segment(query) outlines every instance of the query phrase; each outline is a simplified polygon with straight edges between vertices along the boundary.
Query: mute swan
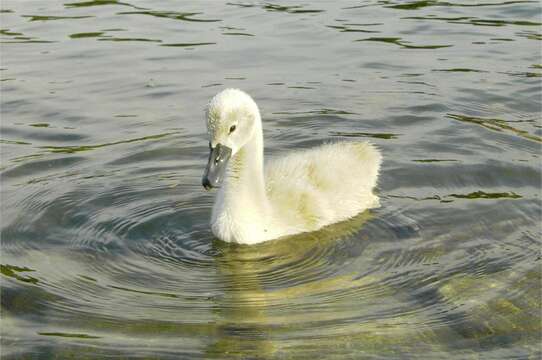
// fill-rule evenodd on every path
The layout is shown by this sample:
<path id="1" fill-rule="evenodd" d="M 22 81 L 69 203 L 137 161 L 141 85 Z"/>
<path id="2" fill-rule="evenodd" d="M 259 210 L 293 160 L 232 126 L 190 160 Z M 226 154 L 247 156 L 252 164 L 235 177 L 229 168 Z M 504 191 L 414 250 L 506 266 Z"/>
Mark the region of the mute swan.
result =
<path id="1" fill-rule="evenodd" d="M 225 89 L 212 98 L 206 109 L 207 130 L 210 137 L 210 155 L 201 183 L 207 190 L 219 186 L 212 212 L 211 225 L 214 235 L 223 241 L 247 244 L 253 244 L 293 234 L 317 230 L 326 225 L 348 219 L 366 209 L 379 206 L 378 197 L 371 192 L 376 184 L 382 155 L 368 142 L 337 142 L 310 149 L 296 151 L 285 156 L 268 162 L 264 172 L 262 123 L 258 107 L 249 95 L 238 89 Z"/>

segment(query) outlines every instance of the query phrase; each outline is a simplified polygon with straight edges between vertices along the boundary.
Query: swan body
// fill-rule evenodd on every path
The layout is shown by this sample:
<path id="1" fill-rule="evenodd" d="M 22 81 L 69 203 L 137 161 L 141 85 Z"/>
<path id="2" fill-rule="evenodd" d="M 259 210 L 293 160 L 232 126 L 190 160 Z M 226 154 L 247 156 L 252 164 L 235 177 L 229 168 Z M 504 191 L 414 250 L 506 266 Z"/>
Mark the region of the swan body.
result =
<path id="1" fill-rule="evenodd" d="M 252 244 L 289 235 L 317 230 L 327 225 L 348 219 L 367 209 L 379 206 L 378 197 L 372 193 L 377 181 L 382 157 L 377 149 L 368 142 L 338 142 L 325 144 L 315 148 L 297 151 L 267 162 L 264 170 L 262 125 L 258 107 L 249 95 L 237 89 L 226 89 L 216 95 L 209 103 L 206 112 L 211 154 L 202 182 L 205 188 L 220 187 L 216 196 L 211 218 L 211 227 L 215 236 L 224 241 L 246 244 Z"/>

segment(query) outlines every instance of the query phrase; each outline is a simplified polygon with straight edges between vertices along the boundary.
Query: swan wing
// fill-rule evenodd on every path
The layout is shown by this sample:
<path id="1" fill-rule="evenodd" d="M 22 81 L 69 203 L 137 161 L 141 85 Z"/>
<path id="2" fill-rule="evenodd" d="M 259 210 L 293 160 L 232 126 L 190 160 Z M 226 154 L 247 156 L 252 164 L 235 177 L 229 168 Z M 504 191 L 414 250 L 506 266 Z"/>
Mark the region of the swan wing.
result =
<path id="1" fill-rule="evenodd" d="M 372 191 L 376 184 L 382 158 L 380 152 L 371 144 L 367 142 L 337 142 L 323 145 L 319 147 L 295 152 L 269 162 L 266 167 L 266 191 L 276 218 L 280 219 L 281 224 L 289 226 L 295 231 L 312 231 L 328 224 L 347 219 L 366 209 L 378 206 L 378 199 Z"/>

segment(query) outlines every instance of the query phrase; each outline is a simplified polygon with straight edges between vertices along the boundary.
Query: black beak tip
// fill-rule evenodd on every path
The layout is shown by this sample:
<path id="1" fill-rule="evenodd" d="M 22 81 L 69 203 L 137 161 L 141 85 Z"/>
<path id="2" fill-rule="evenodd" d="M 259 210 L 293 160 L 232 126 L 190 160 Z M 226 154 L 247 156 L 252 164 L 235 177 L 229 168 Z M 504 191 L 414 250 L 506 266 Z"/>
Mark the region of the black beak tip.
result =
<path id="1" fill-rule="evenodd" d="M 205 189 L 206 190 L 208 191 L 212 189 L 213 187 L 210 182 L 208 178 L 206 177 L 205 176 L 202 180 L 202 185 Z"/>

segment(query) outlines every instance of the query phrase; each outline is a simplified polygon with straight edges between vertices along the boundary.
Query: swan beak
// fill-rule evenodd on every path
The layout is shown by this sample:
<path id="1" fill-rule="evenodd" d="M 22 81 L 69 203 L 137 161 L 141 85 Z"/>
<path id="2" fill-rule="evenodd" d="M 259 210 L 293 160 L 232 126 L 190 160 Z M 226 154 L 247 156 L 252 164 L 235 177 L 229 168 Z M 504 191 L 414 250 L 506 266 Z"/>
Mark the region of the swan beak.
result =
<path id="1" fill-rule="evenodd" d="M 214 148 L 210 147 L 210 153 L 207 166 L 203 175 L 202 182 L 203 187 L 207 190 L 214 188 L 219 187 L 222 182 L 224 178 L 227 165 L 232 153 L 232 149 L 226 146 L 218 144 Z"/>

